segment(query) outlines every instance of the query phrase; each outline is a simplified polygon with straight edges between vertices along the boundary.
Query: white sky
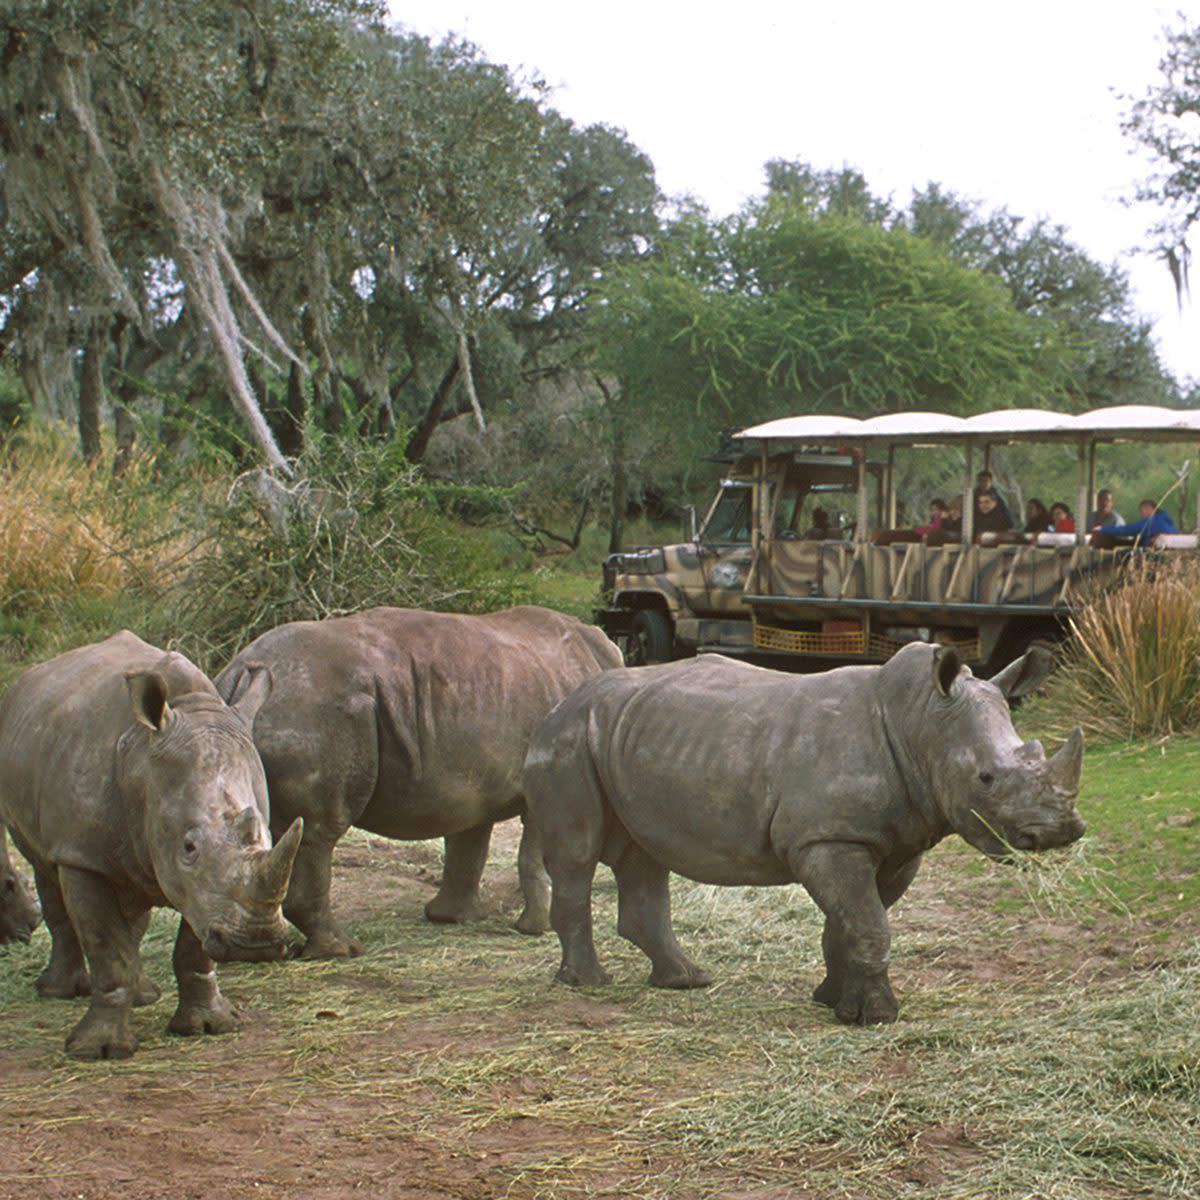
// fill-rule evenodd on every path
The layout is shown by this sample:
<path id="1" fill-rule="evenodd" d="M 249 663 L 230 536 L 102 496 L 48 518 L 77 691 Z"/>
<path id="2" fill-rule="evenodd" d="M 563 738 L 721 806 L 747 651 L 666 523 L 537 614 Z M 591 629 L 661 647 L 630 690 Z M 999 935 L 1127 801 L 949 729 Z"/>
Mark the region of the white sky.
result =
<path id="1" fill-rule="evenodd" d="M 389 0 L 395 21 L 434 38 L 451 31 L 474 41 L 488 59 L 545 79 L 554 89 L 550 103 L 579 124 L 601 122 L 621 128 L 654 162 L 660 188 L 669 195 L 693 194 L 722 216 L 764 190 L 764 164 L 770 158 L 801 159 L 820 169 L 848 166 L 861 170 L 875 194 L 890 195 L 899 207 L 929 181 L 1017 216 L 1051 218 L 1096 260 L 1123 265 L 1131 277 L 1138 309 L 1152 320 L 1164 364 L 1178 375 L 1200 379 L 1200 267 L 1194 300 L 1179 311 L 1166 266 L 1138 253 L 1157 210 L 1123 204 L 1151 170 L 1119 130 L 1123 95 L 1141 97 L 1158 79 L 1164 27 L 1179 27 L 1178 12 L 1200 15 L 1200 0 L 1011 0 L 1001 5 L 972 0 L 751 0 L 723 4 L 620 0 Z"/>

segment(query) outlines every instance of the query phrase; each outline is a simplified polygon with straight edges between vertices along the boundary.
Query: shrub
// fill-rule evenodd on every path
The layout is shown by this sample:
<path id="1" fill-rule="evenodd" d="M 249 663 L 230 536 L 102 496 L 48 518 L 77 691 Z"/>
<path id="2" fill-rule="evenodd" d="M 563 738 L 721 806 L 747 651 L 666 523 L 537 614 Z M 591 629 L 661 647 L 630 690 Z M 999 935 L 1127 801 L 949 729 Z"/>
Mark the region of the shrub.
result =
<path id="1" fill-rule="evenodd" d="M 1061 665 L 1036 711 L 1057 729 L 1080 724 L 1086 733 L 1103 741 L 1158 737 L 1185 732 L 1200 732 L 1200 562 L 1192 557 L 1169 557 L 1147 554 L 1131 563 L 1120 584 L 1094 595 L 1072 621 L 1071 636 L 1064 649 Z"/>
<path id="2" fill-rule="evenodd" d="M 486 538 L 462 529 L 440 511 L 434 496 L 395 445 L 343 439 L 316 439 L 299 466 L 300 484 L 286 486 L 262 470 L 246 472 L 218 501 L 206 503 L 198 524 L 206 540 L 174 594 L 172 606 L 178 646 L 208 671 L 215 671 L 248 641 L 276 625 L 289 621 L 335 616 L 382 604 L 459 611 L 488 611 L 526 600 L 527 587 Z"/>

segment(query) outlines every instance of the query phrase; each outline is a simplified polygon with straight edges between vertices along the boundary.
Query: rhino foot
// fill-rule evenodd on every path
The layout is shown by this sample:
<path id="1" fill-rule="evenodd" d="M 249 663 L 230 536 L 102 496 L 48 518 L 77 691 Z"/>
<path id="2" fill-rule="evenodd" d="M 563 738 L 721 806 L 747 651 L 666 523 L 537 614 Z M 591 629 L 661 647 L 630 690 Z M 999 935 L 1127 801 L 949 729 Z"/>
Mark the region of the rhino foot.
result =
<path id="1" fill-rule="evenodd" d="M 436 896 L 426 904 L 424 911 L 427 919 L 434 923 L 455 924 L 480 920 L 484 915 L 481 906 L 476 898 L 464 900 L 451 900 Z"/>
<path id="2" fill-rule="evenodd" d="M 539 936 L 547 932 L 549 928 L 548 912 L 544 910 L 538 911 L 532 911 L 526 908 L 515 923 L 515 927 L 519 933 L 531 936 Z"/>
<path id="3" fill-rule="evenodd" d="M 196 1036 L 204 1034 L 223 1034 L 237 1031 L 242 1027 L 238 1011 L 222 996 L 218 995 L 210 1004 L 205 1006 L 180 1004 L 167 1026 L 168 1031 L 179 1036 Z"/>
<path id="4" fill-rule="evenodd" d="M 898 1018 L 899 1007 L 888 981 L 884 979 L 869 979 L 845 986 L 835 1008 L 835 1015 L 842 1023 L 866 1025 L 894 1023 Z"/>
<path id="5" fill-rule="evenodd" d="M 310 937 L 295 957 L 300 959 L 313 961 L 362 956 L 364 951 L 362 945 L 357 940 L 343 937 L 335 933 L 318 933 Z"/>
<path id="6" fill-rule="evenodd" d="M 680 964 L 673 964 L 663 969 L 655 967 L 648 980 L 651 986 L 672 989 L 688 989 L 709 987 L 713 982 L 713 975 L 690 961 Z"/>
<path id="7" fill-rule="evenodd" d="M 839 985 L 827 976 L 826 979 L 813 990 L 812 999 L 817 1004 L 831 1008 L 836 1006 L 840 997 L 841 989 Z"/>
<path id="8" fill-rule="evenodd" d="M 564 964 L 556 974 L 557 981 L 571 986 L 599 986 L 611 983 L 612 976 L 598 964 L 584 968 L 575 967 Z"/>
<path id="9" fill-rule="evenodd" d="M 45 999 L 71 999 L 91 995 L 91 983 L 89 974 L 86 968 L 81 967 L 70 971 L 53 971 L 49 968 L 42 972 L 35 983 L 36 994 Z"/>
<path id="10" fill-rule="evenodd" d="M 72 1058 L 89 1061 L 123 1059 L 131 1057 L 138 1050 L 138 1042 L 129 1030 L 127 1020 L 115 1017 L 97 1017 L 90 1013 L 84 1017 L 67 1038 L 65 1045 L 66 1053 Z"/>

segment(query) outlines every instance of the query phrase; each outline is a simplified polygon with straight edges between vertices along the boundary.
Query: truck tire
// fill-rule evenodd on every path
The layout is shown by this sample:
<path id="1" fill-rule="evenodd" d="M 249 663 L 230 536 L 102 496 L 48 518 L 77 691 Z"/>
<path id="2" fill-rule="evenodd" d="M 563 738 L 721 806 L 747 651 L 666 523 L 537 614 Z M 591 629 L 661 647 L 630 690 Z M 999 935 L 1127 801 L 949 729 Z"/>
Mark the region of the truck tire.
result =
<path id="1" fill-rule="evenodd" d="M 673 634 L 669 619 L 661 612 L 651 609 L 645 609 L 636 613 L 633 619 L 626 657 L 627 665 L 636 666 L 669 662 L 673 656 Z"/>

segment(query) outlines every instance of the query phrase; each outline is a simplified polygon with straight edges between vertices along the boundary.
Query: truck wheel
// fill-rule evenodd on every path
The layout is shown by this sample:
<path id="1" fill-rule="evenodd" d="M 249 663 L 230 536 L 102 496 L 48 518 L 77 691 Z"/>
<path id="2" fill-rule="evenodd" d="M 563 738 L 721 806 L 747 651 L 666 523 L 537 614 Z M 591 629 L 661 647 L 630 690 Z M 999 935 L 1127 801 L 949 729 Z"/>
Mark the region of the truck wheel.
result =
<path id="1" fill-rule="evenodd" d="M 658 610 L 646 609 L 640 611 L 634 616 L 626 654 L 627 665 L 636 666 L 671 661 L 673 654 L 673 636 L 669 619 Z"/>

